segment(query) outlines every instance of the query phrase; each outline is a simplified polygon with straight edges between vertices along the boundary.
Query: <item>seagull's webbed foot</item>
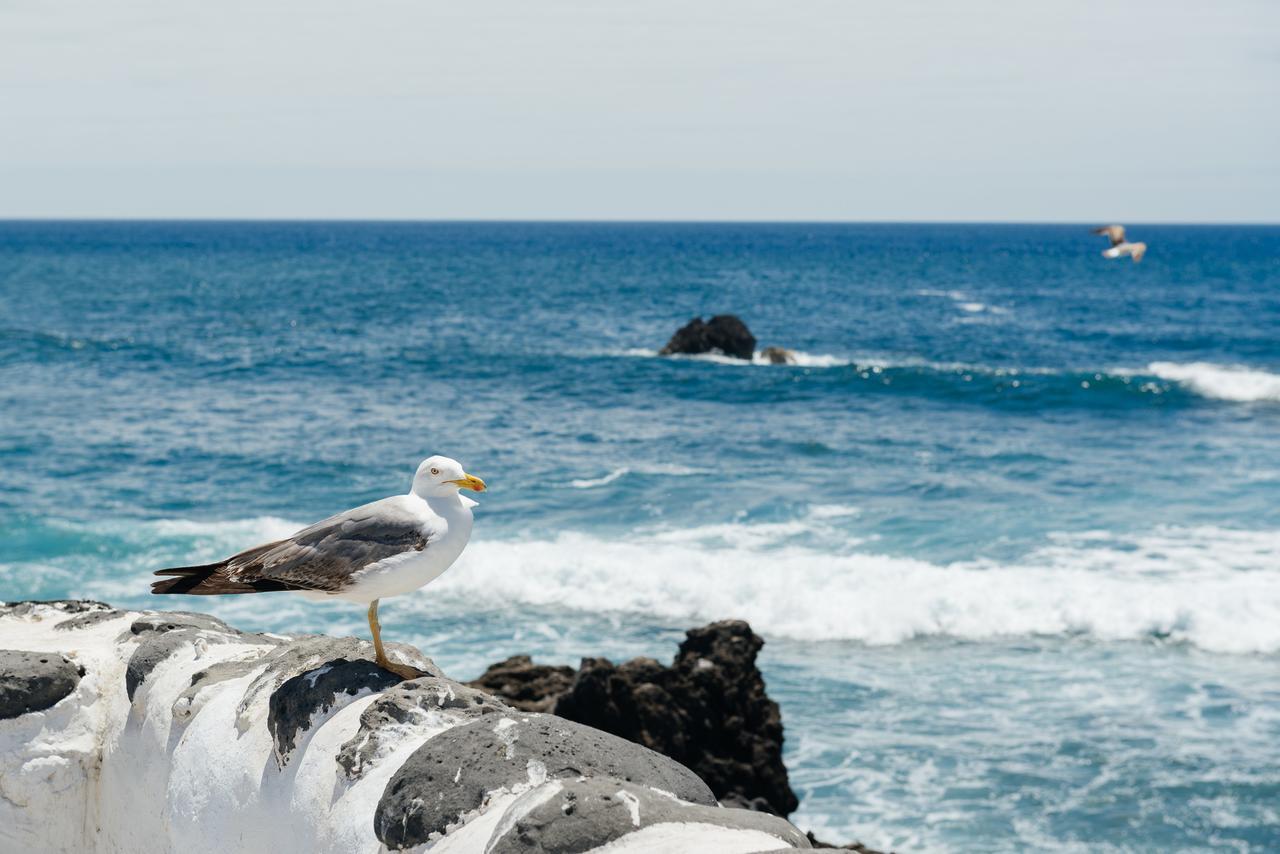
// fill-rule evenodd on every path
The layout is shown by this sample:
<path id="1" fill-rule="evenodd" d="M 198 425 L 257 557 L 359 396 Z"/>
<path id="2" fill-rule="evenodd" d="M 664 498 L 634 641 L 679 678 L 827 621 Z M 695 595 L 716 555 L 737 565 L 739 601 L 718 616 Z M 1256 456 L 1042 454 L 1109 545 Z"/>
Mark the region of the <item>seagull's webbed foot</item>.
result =
<path id="1" fill-rule="evenodd" d="M 374 662 L 381 668 L 395 674 L 404 680 L 411 680 L 431 675 L 410 665 L 398 663 L 385 659 Z"/>

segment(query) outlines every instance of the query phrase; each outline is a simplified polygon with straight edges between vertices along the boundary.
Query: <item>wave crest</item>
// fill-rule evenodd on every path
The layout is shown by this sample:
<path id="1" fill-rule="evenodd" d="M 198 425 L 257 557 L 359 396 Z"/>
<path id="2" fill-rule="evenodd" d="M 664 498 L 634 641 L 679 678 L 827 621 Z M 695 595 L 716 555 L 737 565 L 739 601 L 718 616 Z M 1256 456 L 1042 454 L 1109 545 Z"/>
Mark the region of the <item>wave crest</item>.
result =
<path id="1" fill-rule="evenodd" d="M 809 640 L 850 640 L 887 645 L 936 634 L 974 640 L 1016 635 L 1089 635 L 1101 640 L 1136 640 L 1158 636 L 1219 652 L 1248 653 L 1280 651 L 1280 532 L 1246 532 L 1213 528 L 1161 529 L 1140 537 L 1117 537 L 1107 534 L 1061 535 L 1015 564 L 974 561 L 941 564 L 862 551 L 837 554 L 797 545 L 772 545 L 796 535 L 790 524 L 763 531 L 747 526 L 717 526 L 613 541 L 571 532 L 549 541 L 491 541 L 474 543 L 460 562 L 431 592 L 461 603 L 523 604 L 652 614 L 676 622 L 741 617 L 763 634 Z"/>
<path id="2" fill-rule="evenodd" d="M 1239 365 L 1221 365 L 1205 362 L 1182 363 L 1166 362 L 1152 362 L 1147 369 L 1150 373 L 1159 378 L 1180 383 L 1201 396 L 1227 401 L 1242 402 L 1280 401 L 1280 375 Z"/>

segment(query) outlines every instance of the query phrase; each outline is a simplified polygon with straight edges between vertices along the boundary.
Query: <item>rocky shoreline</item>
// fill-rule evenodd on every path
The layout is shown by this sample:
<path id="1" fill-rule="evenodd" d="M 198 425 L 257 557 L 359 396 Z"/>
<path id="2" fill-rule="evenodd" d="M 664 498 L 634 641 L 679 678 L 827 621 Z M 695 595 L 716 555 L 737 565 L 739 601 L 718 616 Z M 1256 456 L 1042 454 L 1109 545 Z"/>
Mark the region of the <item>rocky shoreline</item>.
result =
<path id="1" fill-rule="evenodd" d="M 650 658 L 637 658 L 617 665 L 605 658 L 584 658 L 578 668 L 536 664 L 528 656 L 518 655 L 492 665 L 470 685 L 495 694 L 513 706 L 529 711 L 547 712 L 609 732 L 673 758 L 703 778 L 722 805 L 788 816 L 799 806 L 782 757 L 783 729 L 779 705 L 767 696 L 765 682 L 755 660 L 765 643 L 745 621 L 728 620 L 689 630 L 670 667 Z M 880 854 L 858 843 L 834 846 L 807 834 L 813 846 Z"/>
<path id="2" fill-rule="evenodd" d="M 392 655 L 426 674 L 407 682 L 372 664 L 372 645 L 359 639 L 243 633 L 206 614 L 123 611 L 97 602 L 0 603 L 0 848 L 47 851 L 289 851 L 578 852 L 701 851 L 728 854 L 811 848 L 811 839 L 777 814 L 723 805 L 707 782 L 680 762 L 644 746 L 643 738 L 676 749 L 707 772 L 733 803 L 793 802 L 780 759 L 781 727 L 776 708 L 751 676 L 758 644 L 745 624 L 720 624 L 693 632 L 672 669 L 641 660 L 616 667 L 601 660 L 573 674 L 566 691 L 556 692 L 554 705 L 613 727 L 632 720 L 627 708 L 644 707 L 636 742 L 560 715 L 518 708 L 488 690 L 452 681 L 414 648 L 395 644 Z M 715 738 L 712 714 L 754 714 L 749 735 Z M 661 689 L 685 718 L 660 718 Z M 724 699 L 710 696 L 729 682 L 741 682 Z M 747 762 L 747 754 L 759 748 L 767 761 Z M 698 734 L 681 746 L 677 728 Z M 523 700 L 531 709 L 551 695 Z"/>

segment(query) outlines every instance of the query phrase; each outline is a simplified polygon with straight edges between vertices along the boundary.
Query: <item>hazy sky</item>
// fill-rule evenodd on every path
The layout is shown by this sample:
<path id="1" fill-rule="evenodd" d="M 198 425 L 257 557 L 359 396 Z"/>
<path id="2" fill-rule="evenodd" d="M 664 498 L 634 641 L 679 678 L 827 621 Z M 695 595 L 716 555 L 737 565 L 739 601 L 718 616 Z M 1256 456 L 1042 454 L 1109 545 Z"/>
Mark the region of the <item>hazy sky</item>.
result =
<path id="1" fill-rule="evenodd" d="M 41 216 L 740 219 L 864 219 L 1280 221 L 1280 3 L 1275 0 L 1067 0 L 827 2 L 729 0 L 533 2 L 243 2 L 239 0 L 0 0 L 0 217 Z"/>

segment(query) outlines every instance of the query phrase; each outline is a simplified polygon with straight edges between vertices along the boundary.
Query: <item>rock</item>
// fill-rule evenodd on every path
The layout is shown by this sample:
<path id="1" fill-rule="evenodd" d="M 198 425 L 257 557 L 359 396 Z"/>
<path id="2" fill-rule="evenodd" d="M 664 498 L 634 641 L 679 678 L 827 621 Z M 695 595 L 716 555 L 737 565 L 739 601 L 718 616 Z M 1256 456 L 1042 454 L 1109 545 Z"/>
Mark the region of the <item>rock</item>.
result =
<path id="1" fill-rule="evenodd" d="M 788 349 L 774 346 L 761 349 L 761 355 L 769 364 L 787 364 L 791 365 L 796 364 L 797 360 L 794 352 Z"/>
<path id="2" fill-rule="evenodd" d="M 606 777 L 563 782 L 549 798 L 541 788 L 531 791 L 509 809 L 505 832 L 499 828 L 486 851 L 490 854 L 530 854 L 534 852 L 586 852 L 607 844 L 628 834 L 655 824 L 708 824 L 735 830 L 754 830 L 775 836 L 781 843 L 797 848 L 810 848 L 807 838 L 785 820 L 766 814 L 683 803 L 646 787 Z"/>
<path id="3" fill-rule="evenodd" d="M 295 747 L 295 741 L 301 733 L 308 731 L 314 726 L 313 716 L 331 712 L 363 694 L 382 690 L 400 682 L 400 677 L 370 661 L 350 661 L 340 658 L 286 680 L 270 696 L 267 726 L 273 737 L 277 764 L 284 768 Z"/>
<path id="4" fill-rule="evenodd" d="M 123 618 L 126 613 L 113 609 L 92 610 L 58 623 L 54 628 L 59 631 L 71 631 L 84 628 L 89 628 L 101 623 Z"/>
<path id="5" fill-rule="evenodd" d="M 494 696 L 443 677 L 425 677 L 401 683 L 387 690 L 361 714 L 358 731 L 339 749 L 337 761 L 349 780 L 359 779 L 367 768 L 396 748 L 408 725 L 434 725 L 442 731 L 467 720 L 494 713 L 510 713 L 512 709 Z"/>
<path id="6" fill-rule="evenodd" d="M 423 844 L 481 806 L 495 791 L 537 785 L 550 780 L 604 775 L 661 789 L 683 800 L 714 807 L 716 800 L 705 784 L 687 768 L 648 749 L 600 731 L 552 716 L 535 713 L 515 716 L 489 716 L 450 729 L 427 740 L 391 778 L 378 805 L 375 820 L 375 835 L 391 849 Z M 423 791 L 434 792 L 434 797 L 422 799 Z"/>
<path id="7" fill-rule="evenodd" d="M 585 658 L 569 689 L 551 698 L 521 693 L 521 703 L 551 705 L 555 714 L 614 734 L 666 755 L 697 772 L 721 801 L 787 815 L 799 805 L 782 759 L 783 731 L 779 706 L 769 698 L 755 659 L 764 642 L 743 621 L 721 621 L 689 632 L 670 668 L 645 657 L 616 665 L 605 659 Z M 504 684 L 557 686 L 558 681 L 532 678 L 477 682 L 503 695 Z M 500 668 L 520 659 L 508 659 Z"/>
<path id="8" fill-rule="evenodd" d="M 141 640 L 128 661 L 125 672 L 126 693 L 129 699 L 133 699 L 138 689 L 156 667 L 183 647 L 193 647 L 198 643 L 231 643 L 239 641 L 256 642 L 251 638 L 233 630 L 209 630 L 175 621 L 151 628 L 142 627 L 138 633 Z"/>
<path id="9" fill-rule="evenodd" d="M 187 612 L 150 612 L 132 622 L 129 631 L 134 635 L 140 635 L 148 632 L 163 633 L 185 628 L 191 628 L 239 635 L 241 633 L 229 627 L 226 623 L 212 616 Z"/>
<path id="10" fill-rule="evenodd" d="M 0 616 L 30 616 L 45 613 L 51 610 L 65 614 L 80 614 L 96 611 L 113 610 L 108 604 L 94 600 L 25 600 L 10 602 L 0 602 Z"/>
<path id="11" fill-rule="evenodd" d="M 0 650 L 0 720 L 15 718 L 22 715 L 50 708 L 75 690 L 84 671 L 59 653 Z"/>
<path id="12" fill-rule="evenodd" d="M 800 832 L 778 817 L 717 807 L 714 794 L 691 770 L 638 744 L 552 715 L 517 711 L 483 691 L 449 680 L 414 648 L 396 645 L 392 655 L 430 673 L 407 682 L 373 665 L 371 644 L 352 638 L 247 635 L 205 615 L 67 608 L 33 603 L 0 614 L 0 644 L 18 651 L 0 652 L 0 840 L 2 850 L 215 853 L 236 850 L 330 854 L 431 846 L 442 851 L 564 851 L 606 847 L 616 838 L 624 851 L 749 851 L 806 844 Z M 111 625 L 80 618 L 111 613 Z M 655 662 L 641 662 L 645 673 L 667 670 Z"/>
<path id="13" fill-rule="evenodd" d="M 753 357 L 756 340 L 743 321 L 734 315 L 718 315 L 705 322 L 698 316 L 677 331 L 658 354 L 662 355 L 711 353 L 717 351 L 729 356 L 749 360 Z"/>
<path id="14" fill-rule="evenodd" d="M 861 854 L 882 854 L 884 853 L 856 842 L 840 845 L 825 842 L 817 839 L 811 830 L 805 834 L 812 848 L 819 849 L 847 850 L 858 852 Z"/>
<path id="15" fill-rule="evenodd" d="M 517 655 L 492 665 L 477 679 L 470 684 L 478 688 L 499 695 L 513 706 L 524 711 L 550 712 L 557 699 L 571 687 L 575 673 L 573 668 L 564 666 L 536 665 L 528 655 Z"/>
<path id="16" fill-rule="evenodd" d="M 280 645 L 265 656 L 265 667 L 250 684 L 237 708 L 238 727 L 242 733 L 251 725 L 252 711 L 263 694 L 273 696 L 285 682 L 300 675 L 309 675 L 335 662 L 344 661 L 350 662 L 363 661 L 372 665 L 375 653 L 372 643 L 354 638 L 335 638 L 308 635 L 295 638 Z M 398 657 L 426 674 L 442 677 L 442 673 L 430 659 L 411 647 L 401 644 L 387 644 L 388 656 L 398 652 Z M 401 681 L 397 676 L 392 683 Z"/>

